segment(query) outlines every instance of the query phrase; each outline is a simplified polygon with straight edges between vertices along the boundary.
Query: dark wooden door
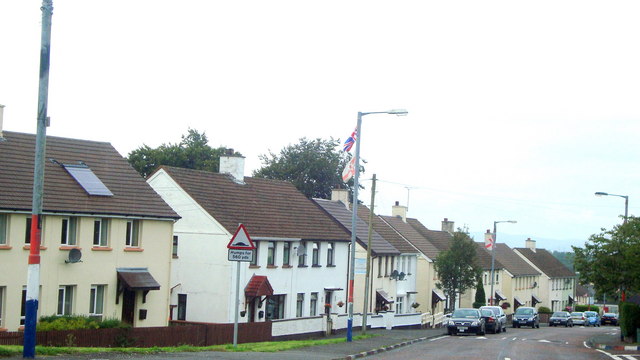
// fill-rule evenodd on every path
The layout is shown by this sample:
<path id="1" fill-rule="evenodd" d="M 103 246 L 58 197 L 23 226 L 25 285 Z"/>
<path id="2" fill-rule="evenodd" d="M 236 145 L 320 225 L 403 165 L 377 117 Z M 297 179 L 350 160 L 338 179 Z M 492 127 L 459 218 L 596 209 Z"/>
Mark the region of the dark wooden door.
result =
<path id="1" fill-rule="evenodd" d="M 122 321 L 129 324 L 134 325 L 135 308 L 136 292 L 125 289 L 123 293 Z"/>

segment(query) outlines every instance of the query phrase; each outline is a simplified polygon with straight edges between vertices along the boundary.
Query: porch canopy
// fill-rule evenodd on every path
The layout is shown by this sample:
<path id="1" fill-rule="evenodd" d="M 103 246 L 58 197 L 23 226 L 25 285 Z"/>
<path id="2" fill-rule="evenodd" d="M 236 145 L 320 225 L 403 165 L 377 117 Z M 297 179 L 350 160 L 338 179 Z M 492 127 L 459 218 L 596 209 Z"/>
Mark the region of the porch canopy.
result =
<path id="1" fill-rule="evenodd" d="M 380 289 L 378 289 L 377 291 L 376 289 L 377 297 L 383 301 L 380 302 L 389 304 L 394 303 L 394 299 L 393 301 L 390 296 L 384 290 Z"/>
<path id="2" fill-rule="evenodd" d="M 117 292 L 116 305 L 118 302 L 119 295 L 126 289 L 131 291 L 135 291 L 139 290 L 143 291 L 143 303 L 146 302 L 146 296 L 149 290 L 160 290 L 160 285 L 153 277 L 148 270 L 148 268 L 117 268 Z"/>
<path id="3" fill-rule="evenodd" d="M 538 303 L 541 303 L 541 301 L 537 296 L 532 294 L 532 301 L 531 299 L 532 306 L 534 306 Z"/>
<path id="4" fill-rule="evenodd" d="M 518 297 L 514 296 L 514 306 L 517 307 L 524 305 L 524 304 Z"/>
<path id="5" fill-rule="evenodd" d="M 245 288 L 245 297 L 249 299 L 252 298 L 264 296 L 269 296 L 273 295 L 273 289 L 268 280 L 267 276 L 253 275 L 248 283 Z"/>
<path id="6" fill-rule="evenodd" d="M 502 301 L 506 300 L 506 298 L 502 293 L 500 290 L 495 290 L 494 298 L 498 300 L 498 301 Z"/>

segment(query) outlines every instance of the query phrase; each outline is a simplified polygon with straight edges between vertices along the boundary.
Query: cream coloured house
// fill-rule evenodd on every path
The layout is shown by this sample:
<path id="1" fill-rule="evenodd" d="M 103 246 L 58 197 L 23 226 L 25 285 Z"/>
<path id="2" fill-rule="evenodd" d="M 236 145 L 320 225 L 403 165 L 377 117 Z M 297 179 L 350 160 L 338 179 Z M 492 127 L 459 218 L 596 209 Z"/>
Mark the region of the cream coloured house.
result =
<path id="1" fill-rule="evenodd" d="M 70 139 L 48 136 L 46 142 L 46 157 L 43 212 L 41 249 L 40 292 L 38 315 L 85 315 L 101 319 L 117 318 L 136 326 L 166 326 L 169 310 L 169 283 L 173 224 L 179 217 L 109 143 Z M 24 323 L 24 305 L 27 277 L 27 266 L 29 251 L 35 135 L 5 131 L 0 147 L 0 272 L 0 328 L 12 331 L 19 329 Z"/>

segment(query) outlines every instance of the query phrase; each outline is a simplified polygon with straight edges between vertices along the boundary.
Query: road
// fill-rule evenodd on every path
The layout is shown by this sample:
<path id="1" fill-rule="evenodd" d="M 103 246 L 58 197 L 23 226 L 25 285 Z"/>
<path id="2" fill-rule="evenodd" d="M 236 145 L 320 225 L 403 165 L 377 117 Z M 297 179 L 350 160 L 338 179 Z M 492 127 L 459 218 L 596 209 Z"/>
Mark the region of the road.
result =
<path id="1" fill-rule="evenodd" d="M 468 359 L 525 360 L 585 360 L 589 359 L 640 360 L 640 354 L 597 350 L 587 347 L 585 340 L 599 333 L 615 331 L 619 332 L 619 328 L 607 327 L 581 327 L 567 328 L 542 326 L 538 329 L 524 328 L 508 328 L 506 333 L 490 334 L 483 336 L 470 335 L 450 336 L 445 335 L 412 345 L 372 356 L 372 360 L 392 359 L 396 360 L 427 359 L 433 360 L 440 359 L 450 360 L 455 359 Z"/>

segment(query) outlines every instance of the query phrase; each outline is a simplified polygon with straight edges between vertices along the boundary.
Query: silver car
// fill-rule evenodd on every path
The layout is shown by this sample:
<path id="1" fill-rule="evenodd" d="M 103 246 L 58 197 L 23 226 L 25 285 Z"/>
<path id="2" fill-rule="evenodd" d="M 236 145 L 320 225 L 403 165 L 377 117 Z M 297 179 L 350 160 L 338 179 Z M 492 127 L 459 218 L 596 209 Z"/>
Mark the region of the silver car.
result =
<path id="1" fill-rule="evenodd" d="M 487 332 L 491 328 L 491 332 L 495 333 L 499 333 L 503 331 L 506 332 L 507 326 L 507 319 L 506 315 L 503 310 L 500 306 L 483 306 L 479 308 L 482 310 L 485 309 L 490 310 L 493 312 L 495 319 L 495 325 L 491 325 L 487 324 Z"/>

